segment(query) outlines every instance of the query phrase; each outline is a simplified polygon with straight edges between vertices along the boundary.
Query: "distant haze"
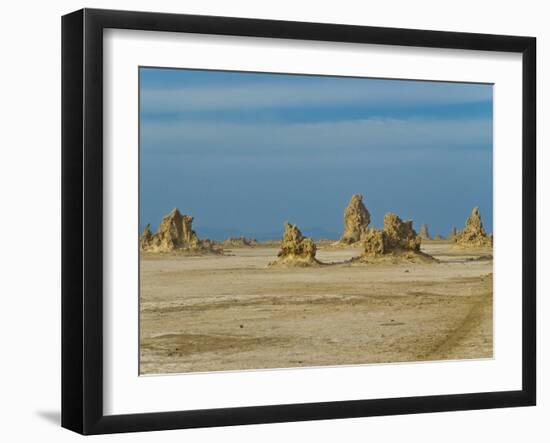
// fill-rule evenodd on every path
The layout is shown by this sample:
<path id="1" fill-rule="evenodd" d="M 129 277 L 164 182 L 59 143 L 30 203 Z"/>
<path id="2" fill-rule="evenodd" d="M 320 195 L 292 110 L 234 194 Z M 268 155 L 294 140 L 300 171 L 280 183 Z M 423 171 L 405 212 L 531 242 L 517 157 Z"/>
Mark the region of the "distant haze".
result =
<path id="1" fill-rule="evenodd" d="M 201 238 L 223 239 L 241 235 L 263 239 L 280 238 L 285 219 L 298 225 L 304 234 L 316 238 L 339 238 L 343 228 L 343 210 L 354 193 L 362 194 L 374 226 L 381 226 L 385 212 L 394 212 L 404 219 L 412 219 L 416 230 L 426 223 L 432 235 L 447 235 L 453 226 L 462 228 L 473 207 L 479 205 L 486 230 L 492 232 L 493 85 L 456 83 L 172 69 L 140 68 L 140 230 L 149 222 L 155 231 L 163 216 L 175 207 L 195 218 L 194 227 Z"/>

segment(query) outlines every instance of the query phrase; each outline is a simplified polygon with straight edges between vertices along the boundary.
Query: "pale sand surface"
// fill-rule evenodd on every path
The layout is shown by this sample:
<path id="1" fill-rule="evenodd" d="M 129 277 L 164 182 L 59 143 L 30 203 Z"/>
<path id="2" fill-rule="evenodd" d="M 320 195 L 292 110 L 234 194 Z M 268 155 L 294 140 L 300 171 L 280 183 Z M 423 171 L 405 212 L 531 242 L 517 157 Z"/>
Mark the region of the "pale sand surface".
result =
<path id="1" fill-rule="evenodd" d="M 140 335 L 141 374 L 296 367 L 453 359 L 491 358 L 493 353 L 492 296 L 492 262 L 490 250 L 455 250 L 448 242 L 427 242 L 422 249 L 442 261 L 436 264 L 391 264 L 369 265 L 343 264 L 310 268 L 268 268 L 267 264 L 275 259 L 278 247 L 235 248 L 226 252 L 232 255 L 191 257 L 168 255 L 143 255 L 141 261 Z M 360 254 L 358 249 L 340 249 L 321 245 L 317 257 L 324 262 L 342 262 Z"/>

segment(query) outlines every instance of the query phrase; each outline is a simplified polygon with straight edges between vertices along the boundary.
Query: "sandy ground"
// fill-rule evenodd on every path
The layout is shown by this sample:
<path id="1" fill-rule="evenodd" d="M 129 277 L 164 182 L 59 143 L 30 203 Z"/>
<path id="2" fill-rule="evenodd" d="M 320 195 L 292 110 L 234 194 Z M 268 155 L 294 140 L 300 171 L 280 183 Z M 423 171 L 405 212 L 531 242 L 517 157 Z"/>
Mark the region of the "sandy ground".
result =
<path id="1" fill-rule="evenodd" d="M 428 242 L 422 249 L 440 259 L 440 264 L 333 265 L 314 268 L 283 269 L 266 267 L 276 257 L 277 247 L 238 248 L 227 251 L 231 255 L 193 257 L 171 256 L 143 256 L 141 262 L 140 329 L 140 370 L 142 374 L 294 367 L 453 359 L 492 358 L 493 340 L 492 309 L 492 268 L 491 251 L 457 251 L 447 242 Z M 339 249 L 320 247 L 317 256 L 323 262 L 341 262 L 359 254 L 359 249 Z"/>

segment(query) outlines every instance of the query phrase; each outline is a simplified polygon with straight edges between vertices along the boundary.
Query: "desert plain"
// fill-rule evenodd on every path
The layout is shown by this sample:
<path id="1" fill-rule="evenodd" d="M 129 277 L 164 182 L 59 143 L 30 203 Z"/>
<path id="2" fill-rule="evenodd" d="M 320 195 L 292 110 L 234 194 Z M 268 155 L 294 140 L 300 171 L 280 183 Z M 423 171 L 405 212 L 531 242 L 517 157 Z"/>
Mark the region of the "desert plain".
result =
<path id="1" fill-rule="evenodd" d="M 330 242 L 318 242 L 316 256 L 323 265 L 308 267 L 269 267 L 279 251 L 279 243 L 265 243 L 225 249 L 223 255 L 140 254 L 140 374 L 155 374 L 385 363 L 490 358 L 493 352 L 493 326 L 492 247 L 461 249 L 448 240 L 422 241 L 421 251 L 434 257 L 438 262 L 357 263 L 350 260 L 361 253 L 361 247 L 336 247 Z"/>

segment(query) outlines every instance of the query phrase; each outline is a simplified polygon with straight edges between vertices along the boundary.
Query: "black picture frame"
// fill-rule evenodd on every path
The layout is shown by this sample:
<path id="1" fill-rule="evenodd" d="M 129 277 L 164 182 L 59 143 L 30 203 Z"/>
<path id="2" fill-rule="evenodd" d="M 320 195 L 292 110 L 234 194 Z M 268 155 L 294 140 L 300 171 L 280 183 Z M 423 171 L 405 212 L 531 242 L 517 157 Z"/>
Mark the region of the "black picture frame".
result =
<path id="1" fill-rule="evenodd" d="M 402 29 L 206 16 L 85 9 L 63 16 L 62 21 L 62 426 L 82 434 L 96 434 L 342 418 L 525 406 L 536 405 L 536 38 L 526 37 Z M 509 52 L 522 54 L 523 77 L 522 118 L 523 223 L 522 292 L 522 389 L 515 391 L 466 393 L 462 394 L 297 404 L 288 404 L 122 415 L 103 415 L 103 301 L 102 297 L 103 241 L 103 87 L 103 30 L 108 28 L 309 40 Z"/>

